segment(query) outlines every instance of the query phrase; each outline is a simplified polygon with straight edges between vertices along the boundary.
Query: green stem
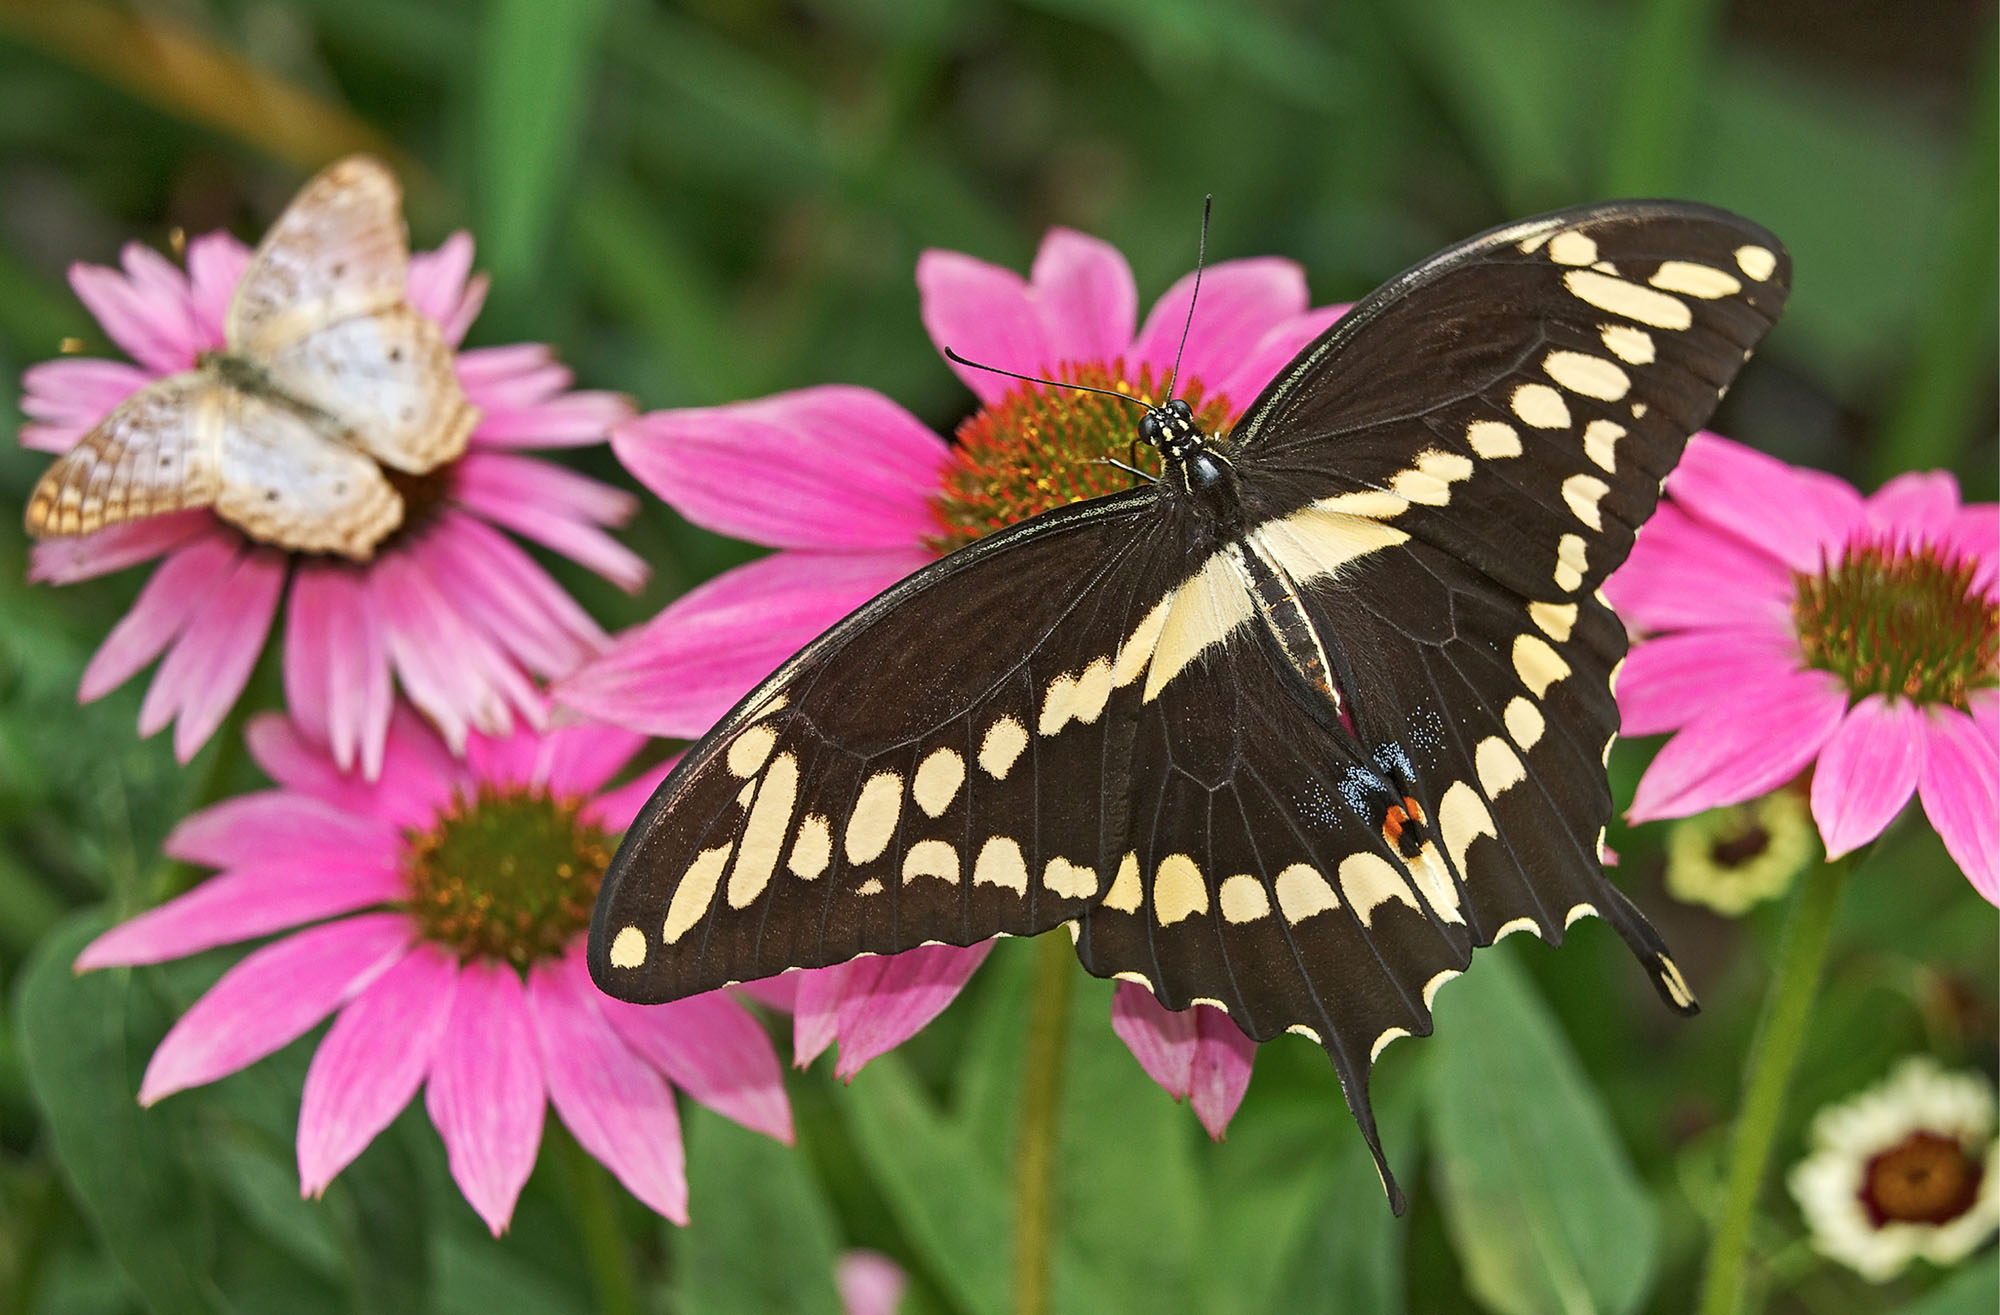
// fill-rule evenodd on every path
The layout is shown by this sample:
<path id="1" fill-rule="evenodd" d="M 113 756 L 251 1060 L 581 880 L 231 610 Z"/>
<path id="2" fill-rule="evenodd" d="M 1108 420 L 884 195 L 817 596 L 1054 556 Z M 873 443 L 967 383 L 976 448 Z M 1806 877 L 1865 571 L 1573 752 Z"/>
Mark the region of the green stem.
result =
<path id="1" fill-rule="evenodd" d="M 1787 1091 L 1803 1045 L 1847 878 L 1859 855 L 1851 854 L 1812 868 L 1802 879 L 1789 913 L 1770 989 L 1746 1065 L 1742 1102 L 1732 1142 L 1723 1205 L 1714 1225 L 1699 1315 L 1733 1315 L 1742 1308 L 1751 1233 L 1758 1196 L 1765 1179 Z"/>
<path id="2" fill-rule="evenodd" d="M 545 1136 L 556 1156 L 585 1256 L 595 1296 L 595 1309 L 606 1315 L 637 1315 L 639 1308 L 636 1279 L 630 1249 L 617 1221 L 617 1201 L 606 1169 L 585 1151 L 559 1120 L 551 1120 Z"/>
<path id="3" fill-rule="evenodd" d="M 1024 1057 L 1014 1187 L 1014 1252 L 1013 1285 L 1015 1315 L 1047 1315 L 1052 1254 L 1054 1165 L 1072 983 L 1076 968 L 1074 955 L 1062 936 L 1046 935 L 1037 942 L 1028 1034 Z"/>

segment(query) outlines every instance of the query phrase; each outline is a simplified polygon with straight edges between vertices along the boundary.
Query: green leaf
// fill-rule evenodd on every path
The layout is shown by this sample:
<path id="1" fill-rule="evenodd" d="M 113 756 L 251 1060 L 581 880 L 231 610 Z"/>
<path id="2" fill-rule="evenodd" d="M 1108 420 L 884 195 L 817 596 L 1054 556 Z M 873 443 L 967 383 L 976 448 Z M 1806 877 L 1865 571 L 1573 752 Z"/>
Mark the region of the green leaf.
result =
<path id="1" fill-rule="evenodd" d="M 73 915 L 50 934 L 22 973 L 15 1009 L 28 1076 L 73 1193 L 105 1246 L 152 1309 L 158 1312 L 208 1312 L 228 1308 L 209 1275 L 212 1235 L 209 1200 L 182 1160 L 178 1145 L 188 1134 L 188 1110 L 172 1103 L 145 1111 L 135 1101 L 141 1072 L 167 1023 L 164 1009 L 127 969 L 74 975 L 70 966 L 79 950 L 106 925 L 102 912 L 94 910 Z"/>
<path id="2" fill-rule="evenodd" d="M 1902 1315 L 1989 1315 L 2000 1306 L 2000 1258 L 1990 1252 L 1940 1284 L 1923 1298 L 1905 1308 Z"/>
<path id="3" fill-rule="evenodd" d="M 798 1152 L 696 1105 L 688 1105 L 685 1125 L 692 1210 L 690 1224 L 676 1233 L 674 1253 L 679 1309 L 690 1315 L 758 1315 L 770 1311 L 838 1314 L 842 1307 L 833 1281 L 838 1252 L 835 1223 L 827 1203 Z"/>
<path id="4" fill-rule="evenodd" d="M 581 142 L 587 89 L 591 86 L 606 7 L 603 0 L 497 0 L 488 7 L 479 45 L 479 143 L 482 256 L 504 294 L 517 297 L 532 285 L 547 249 L 556 216 L 568 196 L 567 175 Z"/>
<path id="5" fill-rule="evenodd" d="M 1649 1290 L 1658 1258 L 1655 1212 L 1611 1126 L 1610 1118 L 1542 1001 L 1515 960 L 1504 952 L 1482 955 L 1477 985 L 1441 994 L 1426 1084 L 1437 1181 L 1444 1216 L 1473 1294 L 1490 1309 L 1506 1315 L 1621 1313 L 1635 1309 Z"/>
<path id="6" fill-rule="evenodd" d="M 1368 1311 L 1375 1315 L 1395 1315 L 1406 1307 L 1403 1279 L 1406 1224 L 1390 1211 L 1371 1155 L 1363 1138 L 1338 1103 L 1317 1103 L 1292 1112 L 1294 1150 L 1283 1155 L 1284 1143 L 1272 1138 L 1279 1155 L 1268 1163 L 1246 1143 L 1262 1123 L 1247 1106 L 1226 1148 L 1232 1155 L 1249 1150 L 1252 1156 L 1238 1171 L 1251 1180 L 1291 1177 L 1305 1196 L 1302 1218 L 1277 1218 L 1267 1205 L 1264 1213 L 1271 1233 L 1289 1230 L 1288 1246 L 1277 1248 L 1263 1281 L 1270 1290 L 1265 1300 L 1243 1302 L 1241 1309 L 1305 1315 L 1310 1312 Z M 1399 1176 L 1409 1178 L 1417 1169 L 1417 1122 L 1414 1084 L 1385 1088 L 1376 1105 L 1377 1128 Z M 1225 1191 L 1214 1199 L 1215 1215 L 1248 1213 L 1236 1203 L 1237 1193 Z M 1257 1274 L 1244 1277 L 1245 1289 L 1254 1292 Z"/>

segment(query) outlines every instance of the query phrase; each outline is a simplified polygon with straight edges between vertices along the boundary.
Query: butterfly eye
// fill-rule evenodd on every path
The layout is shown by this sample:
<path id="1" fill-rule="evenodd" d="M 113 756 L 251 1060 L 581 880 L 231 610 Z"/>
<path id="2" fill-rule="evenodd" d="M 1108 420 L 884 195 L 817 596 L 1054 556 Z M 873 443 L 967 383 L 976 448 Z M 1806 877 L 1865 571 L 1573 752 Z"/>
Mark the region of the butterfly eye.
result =
<path id="1" fill-rule="evenodd" d="M 1189 403 L 1183 399 L 1175 398 L 1167 403 L 1166 409 L 1172 413 L 1175 420 L 1183 424 L 1192 426 L 1193 420 L 1193 414 Z"/>
<path id="2" fill-rule="evenodd" d="M 1141 440 L 1149 445 L 1158 446 L 1160 434 L 1160 423 L 1157 412 L 1149 411 L 1142 418 L 1139 424 L 1139 433 Z"/>

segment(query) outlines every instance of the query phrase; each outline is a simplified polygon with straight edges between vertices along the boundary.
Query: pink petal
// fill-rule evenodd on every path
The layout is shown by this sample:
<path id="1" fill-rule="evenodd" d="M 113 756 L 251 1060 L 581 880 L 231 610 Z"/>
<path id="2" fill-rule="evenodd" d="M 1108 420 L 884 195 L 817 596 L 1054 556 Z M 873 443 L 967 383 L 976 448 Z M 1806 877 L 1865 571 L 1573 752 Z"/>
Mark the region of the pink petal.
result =
<path id="1" fill-rule="evenodd" d="M 296 569 L 290 596 L 284 664 L 287 701 L 295 718 L 329 746 L 335 762 L 345 772 L 359 763 L 370 780 L 380 774 L 393 697 L 388 641 L 361 571 L 349 566 L 305 561 Z"/>
<path id="2" fill-rule="evenodd" d="M 187 262 L 191 307 L 197 333 L 207 348 L 224 347 L 227 310 L 252 254 L 250 248 L 224 230 L 195 237 L 187 244 Z"/>
<path id="3" fill-rule="evenodd" d="M 614 833 L 625 831 L 671 770 L 679 755 L 643 770 L 627 783 L 595 797 L 582 812 L 585 819 Z"/>
<path id="4" fill-rule="evenodd" d="M 1823 473 L 1798 469 L 1756 450 L 1704 431 L 1690 438 L 1683 459 L 1667 479 L 1667 490 L 1681 507 L 1693 515 L 1780 559 L 1792 569 L 1816 574 L 1825 559 L 1837 560 L 1852 528 L 1864 522 L 1861 495 Z"/>
<path id="5" fill-rule="evenodd" d="M 1183 276 L 1155 303 L 1128 354 L 1128 368 L 1151 365 L 1158 385 L 1163 387 L 1172 368 L 1185 329 L 1187 343 L 1181 366 L 1184 375 L 1210 381 L 1228 374 L 1275 326 L 1306 311 L 1310 305 L 1303 268 L 1288 259 L 1264 257 L 1220 262 L 1202 271 L 1199 303 L 1190 324 L 1188 311 L 1195 275 Z M 1234 399 L 1240 407 L 1251 399 Z"/>
<path id="6" fill-rule="evenodd" d="M 1669 634 L 1636 644 L 1620 670 L 1614 687 L 1622 720 L 1621 735 L 1649 735 L 1681 728 L 1736 689 L 1775 686 L 1801 664 L 1791 634 L 1767 627 L 1720 627 Z"/>
<path id="7" fill-rule="evenodd" d="M 1222 1140 L 1231 1119 L 1241 1104 L 1248 1087 L 1257 1046 L 1223 1011 L 1202 1004 L 1190 1010 L 1196 1017 L 1198 1036 L 1190 1071 L 1190 1105 L 1213 1140 Z"/>
<path id="8" fill-rule="evenodd" d="M 405 296 L 410 305 L 432 320 L 444 324 L 452 318 L 464 296 L 474 257 L 474 243 L 469 234 L 461 230 L 453 232 L 436 250 L 412 253 L 409 262 Z"/>
<path id="9" fill-rule="evenodd" d="M 768 1035 L 746 1007 L 725 991 L 715 991 L 662 1005 L 642 1006 L 606 999 L 598 1004 L 628 1046 L 697 1101 L 751 1129 L 789 1144 L 794 1140 L 792 1118 L 782 1079 L 782 1068 Z"/>
<path id="10" fill-rule="evenodd" d="M 237 564 L 239 544 L 230 536 L 203 536 L 172 552 L 152 575 L 125 616 L 115 626 L 87 665 L 78 689 L 79 702 L 91 702 L 119 686 L 159 655 L 182 631 L 191 616 L 223 586 Z"/>
<path id="11" fill-rule="evenodd" d="M 631 473 L 691 521 L 717 532 L 771 546 L 847 551 L 903 547 L 938 530 L 931 504 L 948 453 L 944 443 L 889 399 L 864 388 L 829 385 L 723 407 L 650 413 L 618 428 L 612 447 Z"/>
<path id="12" fill-rule="evenodd" d="M 948 1006 L 990 951 L 990 941 L 969 947 L 927 946 L 888 956 L 858 961 L 844 986 L 838 1024 L 840 1053 L 835 1076 L 850 1081 L 869 1060 L 901 1044 L 917 1033 Z"/>
<path id="13" fill-rule="evenodd" d="M 529 1001 L 552 1105 L 581 1146 L 604 1164 L 640 1201 L 677 1224 L 688 1222 L 684 1153 L 674 1096 L 664 1080 L 621 1040 L 599 1011 L 596 992 L 577 957 L 538 962 L 530 976 Z"/>
<path id="14" fill-rule="evenodd" d="M 1095 237 L 1057 226 L 1046 233 L 1031 269 L 1029 289 L 1042 328 L 1042 340 L 1053 363 L 1076 362 L 1108 363 L 1123 355 L 1133 336 L 1136 319 L 1137 291 L 1129 265 L 1114 246 Z"/>
<path id="15" fill-rule="evenodd" d="M 874 960 L 855 960 L 846 963 L 815 969 L 797 970 L 783 975 L 794 980 L 793 1018 L 794 1066 L 801 1069 L 808 1067 L 838 1037 L 841 1007 L 849 980 L 861 966 L 872 964 Z"/>
<path id="16" fill-rule="evenodd" d="M 747 692 L 807 642 L 879 592 L 931 560 L 929 554 L 912 545 L 898 550 L 856 554 L 779 553 L 725 573 L 683 596 L 650 622 L 617 638 L 603 656 L 555 686 L 555 700 L 590 717 L 665 737 L 694 738 L 708 729 Z"/>
<path id="17" fill-rule="evenodd" d="M 1177 1102 L 1190 1094 L 1197 1035 L 1196 1018 L 1192 1010 L 1170 1011 L 1159 1003 L 1152 992 L 1132 982 L 1117 983 L 1112 1005 L 1112 1026 L 1116 1035 L 1123 1040 L 1144 1071 Z"/>
<path id="18" fill-rule="evenodd" d="M 345 861 L 314 861 L 279 855 L 214 876 L 190 891 L 110 929 L 87 945 L 74 963 L 78 972 L 106 967 L 160 962 L 401 899 L 408 887 L 392 856 L 360 854 Z"/>
<path id="19" fill-rule="evenodd" d="M 457 960 L 436 944 L 422 943 L 381 975 L 344 1008 L 315 1052 L 304 1081 L 297 1135 L 297 1159 L 303 1195 L 316 1197 L 406 1106 L 422 1084 L 449 1020 L 459 972 Z"/>
<path id="20" fill-rule="evenodd" d="M 1618 614 L 1637 630 L 1656 631 L 1687 627 L 1735 626 L 1789 629 L 1794 582 L 1781 560 L 1696 520 L 1677 505 L 1666 502 L 1644 526 L 1627 560 L 1607 580 L 1603 589 Z"/>
<path id="21" fill-rule="evenodd" d="M 882 1253 L 864 1249 L 850 1249 L 842 1253 L 836 1264 L 835 1284 L 841 1300 L 844 1315 L 896 1315 L 909 1278 L 897 1263 Z"/>
<path id="22" fill-rule="evenodd" d="M 543 343 L 519 343 L 461 350 L 456 356 L 456 369 L 462 385 L 476 404 L 504 406 L 522 405 L 541 400 L 567 387 L 574 376 L 556 360 L 553 348 Z M 521 380 L 537 381 L 532 385 L 522 385 Z"/>
<path id="23" fill-rule="evenodd" d="M 363 854 L 393 853 L 400 839 L 396 827 L 380 819 L 354 814 L 302 795 L 276 790 L 234 796 L 184 818 L 162 843 L 166 854 L 183 861 L 217 867 L 251 864 L 277 857 L 306 861 L 342 861 Z"/>
<path id="24" fill-rule="evenodd" d="M 1877 836 L 1911 798 L 1923 769 L 1926 724 L 1922 711 L 1906 700 L 1887 701 L 1880 695 L 1869 695 L 1850 708 L 1821 749 L 1811 788 L 1811 807 L 1829 859 L 1840 857 Z"/>
<path id="25" fill-rule="evenodd" d="M 244 688 L 264 646 L 286 578 L 286 555 L 269 548 L 253 548 L 238 561 L 228 578 L 207 598 L 165 655 L 141 706 L 140 732 L 149 736 L 177 716 L 173 746 L 179 762 L 188 762 L 213 733 Z"/>
<path id="26" fill-rule="evenodd" d="M 800 974 L 795 971 L 788 971 L 774 976 L 742 983 L 735 990 L 742 996 L 752 1000 L 766 1008 L 790 1014 L 795 1010 Z"/>
<path id="27" fill-rule="evenodd" d="M 1944 471 L 1904 472 L 1891 479 L 1866 500 L 1866 519 L 1869 526 L 1892 543 L 1912 545 L 1936 540 L 1952 523 L 1959 508 L 1959 493 L 1956 478 Z"/>
<path id="28" fill-rule="evenodd" d="M 450 800 L 450 773 L 429 771 L 404 752 L 392 771 L 384 771 L 376 781 L 368 781 L 359 771 L 339 769 L 324 745 L 304 734 L 295 722 L 280 714 L 268 713 L 251 718 L 245 737 L 253 758 L 262 769 L 289 792 L 308 796 L 340 811 L 382 819 L 399 828 L 425 828 L 435 820 L 435 813 Z M 439 758 L 446 757 L 441 744 L 434 745 Z"/>
<path id="29" fill-rule="evenodd" d="M 542 461 L 507 455 L 474 452 L 461 460 L 456 468 L 458 499 L 464 506 L 591 569 L 630 592 L 642 586 L 650 571 L 642 560 L 592 523 L 621 524 L 636 510 L 637 502 L 631 495 Z"/>
<path id="30" fill-rule="evenodd" d="M 254 951 L 224 974 L 171 1029 L 148 1063 L 138 1099 L 148 1106 L 175 1091 L 207 1083 L 244 1067 L 298 1038 L 405 955 L 413 931 L 402 913 L 364 914 L 305 930 Z"/>
<path id="31" fill-rule="evenodd" d="M 1989 903 L 2000 904 L 2000 738 L 1990 717 L 1984 722 L 1953 709 L 1933 708 L 1928 711 L 1928 740 L 1919 790 L 1926 813 L 1952 857 L 1974 887 Z"/>
<path id="32" fill-rule="evenodd" d="M 1844 688 L 1834 675 L 1814 669 L 1788 673 L 1781 683 L 1734 689 L 1689 723 L 1658 754 L 1639 783 L 1628 817 L 1634 822 L 1684 816 L 1760 796 L 1791 779 L 1808 764 L 1835 730 L 1847 708 Z"/>
<path id="33" fill-rule="evenodd" d="M 1061 362 L 1045 335 L 1045 327 L 1026 282 L 1015 272 L 958 252 L 930 248 L 920 254 L 916 270 L 923 324 L 941 353 L 948 348 L 973 361 L 1019 372 L 1044 375 Z M 1003 376 L 955 364 L 951 368 L 984 403 L 998 401 L 1016 383 Z"/>
<path id="34" fill-rule="evenodd" d="M 120 349 L 157 376 L 191 368 L 197 349 L 185 299 L 162 298 L 141 287 L 116 269 L 77 263 L 70 268 L 69 279 L 73 290 Z"/>
<path id="35" fill-rule="evenodd" d="M 473 517 L 452 510 L 413 548 L 433 578 L 454 580 L 461 594 L 465 613 L 532 672 L 547 679 L 566 675 L 610 642 L 582 610 L 514 542 Z"/>
<path id="36" fill-rule="evenodd" d="M 401 685 L 414 703 L 435 721 L 453 752 L 461 752 L 470 726 L 490 734 L 507 734 L 513 722 L 511 707 L 535 718 L 540 698 L 522 671 L 490 640 L 480 634 L 462 617 L 448 595 L 449 582 L 433 580 L 407 553 L 383 558 L 370 575 L 371 591 L 386 632 L 388 649 Z"/>
<path id="37" fill-rule="evenodd" d="M 1208 389 L 1225 397 L 1239 413 L 1247 408 L 1279 372 L 1351 308 L 1341 304 L 1312 309 L 1286 318 L 1264 332 L 1255 345 L 1234 364 L 1216 376 L 1197 375 Z"/>
<path id="38" fill-rule="evenodd" d="M 23 372 L 20 408 L 24 414 L 70 434 L 68 440 L 60 445 L 29 443 L 25 445 L 51 451 L 67 451 L 74 441 L 142 387 L 153 381 L 153 376 L 143 369 L 124 362 L 90 358 L 68 357 L 37 363 Z"/>
<path id="39" fill-rule="evenodd" d="M 1943 532 L 1937 536 L 1959 555 L 1972 557 L 1977 563 L 1973 585 L 1992 597 L 2000 580 L 2000 504 L 1972 504 L 1960 508 Z"/>
<path id="40" fill-rule="evenodd" d="M 27 578 L 33 583 L 69 584 L 115 572 L 171 551 L 198 536 L 212 535 L 240 545 L 241 537 L 221 526 L 207 510 L 190 510 L 114 526 L 87 535 L 47 540 L 34 544 Z"/>
<path id="41" fill-rule="evenodd" d="M 521 977 L 510 965 L 475 958 L 462 966 L 447 1028 L 434 1053 L 426 1086 L 426 1108 L 447 1149 L 449 1171 L 465 1197 L 496 1237 L 506 1230 L 516 1201 L 534 1166 L 542 1130 L 545 1091 L 542 1063 Z M 561 1064 L 582 1062 L 578 1056 L 566 1056 Z"/>
<path id="42" fill-rule="evenodd" d="M 482 419 L 470 440 L 478 448 L 545 448 L 586 446 L 604 442 L 615 427 L 634 416 L 632 400 L 619 393 L 588 390 L 562 394 L 537 403 L 491 409 Z"/>

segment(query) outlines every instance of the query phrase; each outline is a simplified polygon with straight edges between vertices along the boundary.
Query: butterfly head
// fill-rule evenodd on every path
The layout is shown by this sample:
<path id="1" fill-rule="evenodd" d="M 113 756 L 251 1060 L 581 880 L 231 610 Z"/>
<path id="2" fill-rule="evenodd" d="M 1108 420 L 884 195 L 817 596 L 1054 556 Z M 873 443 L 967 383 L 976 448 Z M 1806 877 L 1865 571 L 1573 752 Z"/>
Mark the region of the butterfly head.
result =
<path id="1" fill-rule="evenodd" d="M 1150 407 L 1142 418 L 1139 427 L 1140 439 L 1157 449 L 1170 461 L 1183 461 L 1203 439 L 1189 403 L 1182 398 L 1174 398 L 1161 405 Z"/>

